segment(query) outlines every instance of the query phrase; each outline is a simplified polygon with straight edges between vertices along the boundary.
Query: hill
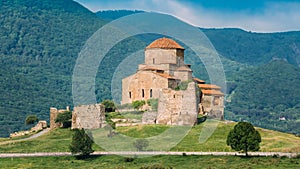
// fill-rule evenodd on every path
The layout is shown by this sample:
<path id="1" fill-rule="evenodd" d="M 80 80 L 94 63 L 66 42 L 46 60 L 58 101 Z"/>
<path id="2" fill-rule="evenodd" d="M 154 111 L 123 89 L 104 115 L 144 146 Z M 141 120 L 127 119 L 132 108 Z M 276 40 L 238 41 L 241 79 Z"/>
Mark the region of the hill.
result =
<path id="1" fill-rule="evenodd" d="M 226 29 L 201 29 L 206 35 L 210 40 L 219 53 L 223 56 L 231 60 L 250 65 L 260 66 L 269 62 L 273 60 L 285 60 L 289 63 L 296 66 L 300 67 L 300 31 L 289 32 L 275 33 L 259 33 L 247 32 L 243 30 L 239 29 L 232 29 L 228 28 Z"/>
<path id="2" fill-rule="evenodd" d="M 140 13 L 144 12 L 145 11 L 135 10 L 103 10 L 105 11 L 100 11 L 96 12 L 96 15 L 100 17 L 102 19 L 108 22 L 119 18 L 125 16 L 133 14 Z"/>
<path id="3" fill-rule="evenodd" d="M 88 37 L 105 23 L 94 14 L 77 3 L 71 0 L 45 0 L 41 1 L 31 0 L 15 0 L 5 1 L 1 0 L 0 13 L 0 39 L 1 43 L 0 52 L 0 81 L 1 85 L 0 92 L 0 136 L 6 136 L 11 132 L 26 128 L 23 121 L 28 114 L 37 114 L 40 119 L 49 119 L 49 107 L 52 106 L 62 108 L 72 103 L 71 92 L 71 77 L 73 69 L 78 53 Z"/>
<path id="4" fill-rule="evenodd" d="M 20 152 L 18 153 L 27 152 L 63 152 L 68 151 L 68 145 L 70 144 L 73 131 L 69 129 L 57 129 L 45 134 L 40 137 L 31 140 L 16 142 L 13 144 L 5 144 L 5 146 L 1 145 L 1 142 L 7 141 L 8 139 L 0 140 L 0 152 L 4 153 L 5 152 Z M 199 125 L 193 127 L 190 131 L 184 138 L 184 139 L 171 149 L 171 151 L 224 151 L 228 152 L 232 151 L 229 146 L 226 145 L 226 139 L 229 132 L 233 128 L 236 123 L 234 122 L 228 122 L 219 122 L 218 126 L 212 135 L 205 143 L 199 143 L 199 136 L 204 126 L 205 122 Z M 300 138 L 294 135 L 260 128 L 256 128 L 260 133 L 262 137 L 262 141 L 260 145 L 261 151 L 266 152 L 300 152 Z M 117 127 L 116 131 L 118 132 L 134 138 L 146 138 L 154 136 L 159 134 L 163 132 L 171 126 L 153 125 L 145 125 L 143 126 Z M 95 151 L 102 151 L 103 149 L 95 145 L 94 147 Z"/>
<path id="5" fill-rule="evenodd" d="M 236 87 L 228 97 L 226 119 L 229 119 L 239 121 L 244 120 L 249 121 L 258 126 L 271 129 L 293 133 L 300 133 L 300 112 L 300 94 L 300 68 L 289 64 L 284 61 L 274 61 L 261 67 L 250 68 L 237 73 L 233 79 Z"/>
<path id="6" fill-rule="evenodd" d="M 131 158 L 119 156 L 98 156 L 83 160 L 79 160 L 74 157 L 54 157 L 0 158 L 0 168 L 23 167 L 30 168 L 35 167 L 39 168 L 47 166 L 55 168 L 59 166 L 74 168 L 87 168 L 99 166 L 101 168 L 115 167 L 132 168 L 145 166 L 158 165 L 166 167 L 170 166 L 178 168 L 190 168 L 209 167 L 221 168 L 225 166 L 229 168 L 240 168 L 241 166 L 257 168 L 281 168 L 288 167 L 292 168 L 299 165 L 299 158 L 294 159 L 273 157 L 256 157 L 246 158 L 234 156 L 192 156 L 188 155 L 176 156 L 163 156 L 162 155 L 144 158 Z M 68 147 L 71 141 L 71 136 L 73 132 L 69 129 L 56 129 L 38 138 L 33 139 L 12 144 L 1 145 L 4 140 L 0 140 L 0 151 L 1 153 L 8 152 L 63 152 L 68 151 Z M 220 122 L 217 128 L 211 137 L 205 143 L 201 144 L 198 142 L 199 136 L 205 122 L 192 128 L 186 137 L 175 147 L 170 151 L 233 151 L 226 144 L 226 136 L 236 123 Z M 264 129 L 257 128 L 262 137 L 261 151 L 286 152 L 300 152 L 300 138 L 293 135 Z M 144 126 L 121 127 L 117 128 L 118 132 L 132 137 L 141 138 L 150 137 L 159 134 L 170 126 L 162 126 L 148 125 Z M 101 151 L 101 147 L 94 146 L 95 151 Z"/>
<path id="7" fill-rule="evenodd" d="M 112 11 L 93 13 L 72 0 L 45 0 L 41 1 L 29 0 L 13 0 L 11 1 L 1 1 L 0 12 L 0 39 L 1 43 L 0 52 L 0 137 L 8 136 L 9 133 L 27 128 L 24 124 L 25 117 L 30 114 L 35 114 L 41 119 L 49 119 L 49 107 L 63 108 L 67 105 L 72 106 L 72 86 L 71 81 L 72 73 L 78 53 L 85 42 L 91 35 L 108 21 L 126 15 L 142 11 Z M 263 66 L 276 59 L 287 60 L 290 64 L 297 65 L 299 57 L 299 32 L 292 32 L 268 34 L 258 34 L 236 29 L 201 29 L 210 39 L 220 54 L 228 81 L 228 85 L 232 95 L 233 100 L 226 112 L 226 118 L 236 120 L 242 119 L 252 121 L 258 125 L 255 121 L 259 121 L 260 117 L 253 115 L 254 120 L 249 118 L 247 114 L 240 112 L 245 112 L 247 103 L 254 104 L 253 97 L 242 98 L 241 93 L 245 91 L 248 87 L 240 83 L 248 71 L 253 72 L 256 67 Z M 122 41 L 111 49 L 102 62 L 103 67 L 99 68 L 96 80 L 96 92 L 98 102 L 107 99 L 111 99 L 111 81 L 118 66 L 126 57 L 144 47 L 152 41 L 161 36 L 155 35 L 139 35 Z M 273 91 L 279 93 L 283 96 L 294 96 L 285 100 L 284 112 L 289 110 L 289 120 L 283 122 L 286 127 L 292 122 L 292 127 L 299 119 L 297 115 L 290 118 L 290 114 L 298 114 L 297 107 L 294 103 L 298 101 L 298 90 L 281 90 L 286 84 L 293 84 L 298 79 L 288 78 L 280 73 L 277 78 L 282 80 Z M 195 60 L 195 55 L 187 48 L 186 53 L 188 63 L 192 64 L 195 76 L 208 80 L 205 68 L 199 60 Z M 282 127 L 281 122 L 275 123 L 269 120 L 266 127 L 294 133 L 298 133 L 297 128 Z M 271 100 L 258 110 L 263 110 L 277 118 L 278 113 L 271 106 Z M 260 72 L 262 76 L 266 74 L 262 68 Z M 244 99 L 243 102 L 234 100 Z M 261 96 L 266 93 L 260 92 Z"/>

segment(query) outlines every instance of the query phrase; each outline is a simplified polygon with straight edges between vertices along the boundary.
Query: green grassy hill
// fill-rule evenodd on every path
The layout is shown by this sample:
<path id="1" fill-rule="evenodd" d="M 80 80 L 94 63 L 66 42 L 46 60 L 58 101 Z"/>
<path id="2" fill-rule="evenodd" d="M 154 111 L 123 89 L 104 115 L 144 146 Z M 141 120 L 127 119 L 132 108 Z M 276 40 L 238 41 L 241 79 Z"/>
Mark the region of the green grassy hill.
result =
<path id="1" fill-rule="evenodd" d="M 0 168 L 45 168 L 43 167 L 52 168 L 127 168 L 155 167 L 166 168 L 239 168 L 243 167 L 248 168 L 293 168 L 299 165 L 300 159 L 298 158 L 291 159 L 283 157 L 282 158 L 274 157 L 256 157 L 246 158 L 235 156 L 189 156 L 180 155 L 172 156 L 157 156 L 141 158 L 137 159 L 119 156 L 96 156 L 87 159 L 79 160 L 74 157 L 54 157 L 0 158 Z M 23 153 L 30 152 L 63 152 L 68 151 L 68 147 L 71 141 L 73 131 L 69 129 L 56 129 L 40 137 L 31 140 L 2 144 L 9 139 L 0 139 L 0 153 L 6 153 L 19 152 Z M 188 135 L 175 147 L 170 151 L 233 151 L 226 144 L 226 136 L 236 123 L 230 122 L 220 122 L 216 130 L 210 138 L 205 143 L 201 144 L 198 141 L 200 133 L 205 123 L 203 123 L 192 128 Z M 293 135 L 259 128 L 257 128 L 262 137 L 261 150 L 267 152 L 271 151 L 276 152 L 300 152 L 300 138 Z M 165 126 L 145 125 L 143 126 L 121 127 L 117 128 L 117 132 L 133 137 L 140 138 L 144 138 L 153 136 L 159 134 L 171 126 Z M 94 151 L 100 151 L 104 150 L 94 144 Z"/>
<path id="2" fill-rule="evenodd" d="M 7 152 L 62 152 L 69 151 L 68 148 L 69 144 L 70 144 L 73 131 L 69 129 L 56 129 L 38 138 L 30 140 L 11 143 L 3 145 L 3 142 L 8 140 L 0 140 L 0 153 Z M 219 122 L 217 128 L 209 139 L 204 143 L 199 143 L 199 136 L 204 125 L 204 123 L 193 127 L 185 138 L 177 145 L 170 150 L 173 151 L 232 151 L 229 146 L 226 145 L 226 139 L 229 132 L 233 128 L 236 123 L 232 122 Z M 270 152 L 300 152 L 300 138 L 293 135 L 265 129 L 257 128 L 260 133 L 262 137 L 262 141 L 260 145 L 261 151 Z M 119 127 L 115 130 L 118 132 L 134 138 L 145 138 L 157 135 L 169 128 L 170 126 L 144 125 L 142 126 Z M 95 151 L 102 151 L 103 149 L 96 145 L 95 146 Z"/>

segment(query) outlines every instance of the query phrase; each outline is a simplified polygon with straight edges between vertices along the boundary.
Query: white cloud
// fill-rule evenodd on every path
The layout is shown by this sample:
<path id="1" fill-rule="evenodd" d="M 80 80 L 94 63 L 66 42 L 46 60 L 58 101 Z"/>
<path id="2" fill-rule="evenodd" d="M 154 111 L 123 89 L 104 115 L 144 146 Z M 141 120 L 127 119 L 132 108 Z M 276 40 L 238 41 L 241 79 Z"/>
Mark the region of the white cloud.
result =
<path id="1" fill-rule="evenodd" d="M 260 11 L 250 12 L 246 10 L 244 11 L 233 12 L 227 11 L 218 11 L 204 8 L 200 6 L 193 6 L 192 4 L 188 4 L 183 1 L 173 0 L 168 0 L 164 1 L 158 0 L 133 0 L 129 1 L 110 1 L 102 4 L 101 1 L 85 4 L 88 8 L 94 11 L 113 9 L 122 9 L 141 10 L 157 12 L 173 15 L 193 25 L 206 28 L 224 28 L 228 27 L 235 28 L 239 28 L 250 31 L 259 32 L 272 32 L 285 31 L 300 30 L 300 3 L 293 2 L 287 3 L 281 2 L 275 3 L 275 2 L 266 4 L 265 9 Z"/>

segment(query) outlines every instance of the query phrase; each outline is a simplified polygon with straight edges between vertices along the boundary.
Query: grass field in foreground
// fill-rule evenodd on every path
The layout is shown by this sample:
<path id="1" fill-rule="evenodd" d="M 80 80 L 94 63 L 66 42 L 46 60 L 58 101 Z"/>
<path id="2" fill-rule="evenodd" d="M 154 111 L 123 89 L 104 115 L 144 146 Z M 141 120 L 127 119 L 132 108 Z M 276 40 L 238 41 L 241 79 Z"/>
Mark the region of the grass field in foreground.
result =
<path id="1" fill-rule="evenodd" d="M 62 152 L 69 151 L 69 147 L 73 131 L 69 129 L 56 129 L 45 134 L 39 137 L 31 140 L 23 141 L 0 145 L 0 153 L 9 152 L 19 152 L 23 153 L 30 152 Z M 192 128 L 186 137 L 178 143 L 178 145 L 172 148 L 171 151 L 232 151 L 229 146 L 226 145 L 226 139 L 228 132 L 233 128 L 236 123 L 226 122 L 219 122 L 218 126 L 211 136 L 209 137 L 207 141 L 203 143 L 199 143 L 199 137 L 201 132 L 204 127 L 207 127 L 206 122 Z M 260 151 L 287 152 L 300 152 L 300 138 L 293 135 L 265 129 L 257 128 L 262 136 L 262 141 L 260 145 L 261 149 Z M 169 128 L 169 126 L 157 125 L 146 125 L 142 126 L 121 127 L 117 128 L 117 132 L 122 133 L 129 136 L 139 138 L 145 138 L 157 135 L 161 133 Z M 103 150 L 98 146 L 94 144 L 94 150 L 99 151 Z M 0 144 L 3 141 L 8 141 L 6 139 L 0 140 Z"/>
<path id="2" fill-rule="evenodd" d="M 135 158 L 137 159 L 123 157 L 119 156 L 94 156 L 88 159 L 82 160 L 78 160 L 74 157 L 46 157 L 24 158 L 4 158 L 0 159 L 0 168 L 83 168 L 87 168 L 124 169 L 128 168 L 132 169 L 146 167 L 150 167 L 150 166 L 162 169 L 164 168 L 193 169 L 204 168 L 215 169 L 238 169 L 242 168 L 247 169 L 264 169 L 268 168 L 273 169 L 280 169 L 295 168 L 299 167 L 300 163 L 300 158 L 294 158 L 290 159 L 285 157 L 284 158 L 262 157 L 253 157 L 249 158 L 233 156 L 157 156 L 142 158 Z"/>

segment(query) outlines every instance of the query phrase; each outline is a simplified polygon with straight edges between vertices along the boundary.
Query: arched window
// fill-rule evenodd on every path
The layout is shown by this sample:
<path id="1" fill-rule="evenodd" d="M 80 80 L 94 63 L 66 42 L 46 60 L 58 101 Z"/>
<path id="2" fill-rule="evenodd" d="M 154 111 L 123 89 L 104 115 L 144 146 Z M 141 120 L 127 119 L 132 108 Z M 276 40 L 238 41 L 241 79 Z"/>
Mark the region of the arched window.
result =
<path id="1" fill-rule="evenodd" d="M 152 89 L 150 89 L 150 98 L 152 98 Z"/>
<path id="2" fill-rule="evenodd" d="M 144 89 L 142 89 L 142 96 L 144 99 Z"/>
<path id="3" fill-rule="evenodd" d="M 129 98 L 131 98 L 131 92 L 129 92 Z"/>

